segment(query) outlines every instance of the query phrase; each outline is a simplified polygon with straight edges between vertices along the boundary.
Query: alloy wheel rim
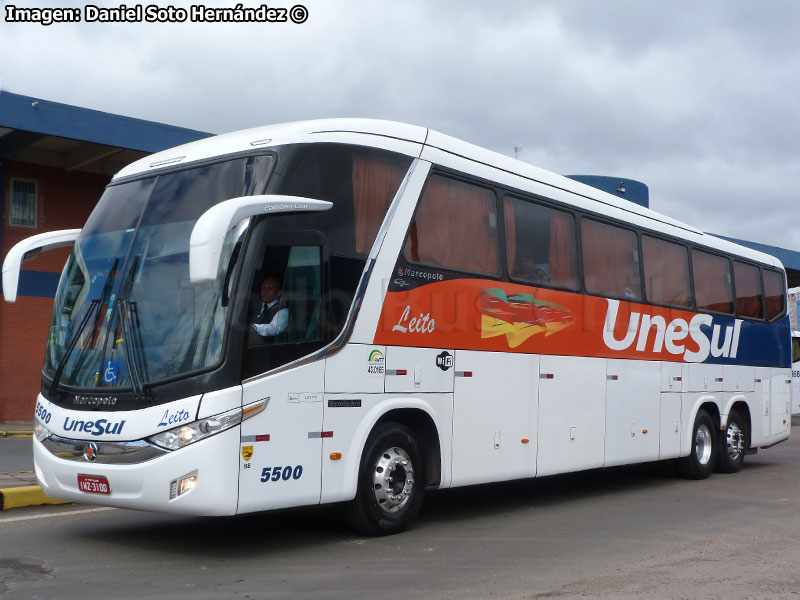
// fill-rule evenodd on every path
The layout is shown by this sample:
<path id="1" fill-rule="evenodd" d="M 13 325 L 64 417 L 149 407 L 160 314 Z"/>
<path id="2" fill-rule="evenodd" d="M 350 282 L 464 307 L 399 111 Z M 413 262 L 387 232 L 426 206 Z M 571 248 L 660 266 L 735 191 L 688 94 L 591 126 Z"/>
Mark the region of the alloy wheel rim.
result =
<path id="1" fill-rule="evenodd" d="M 743 432 L 736 422 L 733 423 L 729 423 L 727 427 L 726 440 L 727 449 L 729 457 L 733 460 L 738 460 L 744 449 Z"/>
<path id="2" fill-rule="evenodd" d="M 695 454 L 700 464 L 704 465 L 708 464 L 711 458 L 712 450 L 712 438 L 710 428 L 705 424 L 701 424 L 697 430 L 695 438 Z"/>
<path id="3" fill-rule="evenodd" d="M 379 456 L 373 472 L 373 490 L 379 507 L 389 513 L 398 512 L 408 504 L 411 498 L 414 484 L 414 467 L 408 455 L 401 447 L 390 447 L 383 451 Z"/>

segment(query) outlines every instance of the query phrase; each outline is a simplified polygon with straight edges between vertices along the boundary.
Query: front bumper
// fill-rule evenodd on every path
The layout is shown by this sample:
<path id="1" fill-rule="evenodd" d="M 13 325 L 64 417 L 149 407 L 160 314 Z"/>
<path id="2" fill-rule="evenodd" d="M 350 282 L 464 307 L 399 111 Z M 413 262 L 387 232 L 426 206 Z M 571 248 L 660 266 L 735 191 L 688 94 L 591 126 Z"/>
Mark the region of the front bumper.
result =
<path id="1" fill-rule="evenodd" d="M 133 464 L 104 464 L 61 458 L 53 454 L 38 440 L 34 438 L 34 462 L 36 475 L 40 486 L 47 495 L 54 498 L 74 502 L 169 513 L 213 516 L 234 515 L 237 509 L 239 465 L 240 427 L 233 428 L 176 451 L 169 452 L 145 462 Z M 85 475 L 106 477 L 109 483 L 110 493 L 106 495 L 82 492 L 78 488 L 78 475 Z M 175 480 L 193 473 L 197 474 L 197 486 L 184 494 L 170 500 L 170 484 Z"/>

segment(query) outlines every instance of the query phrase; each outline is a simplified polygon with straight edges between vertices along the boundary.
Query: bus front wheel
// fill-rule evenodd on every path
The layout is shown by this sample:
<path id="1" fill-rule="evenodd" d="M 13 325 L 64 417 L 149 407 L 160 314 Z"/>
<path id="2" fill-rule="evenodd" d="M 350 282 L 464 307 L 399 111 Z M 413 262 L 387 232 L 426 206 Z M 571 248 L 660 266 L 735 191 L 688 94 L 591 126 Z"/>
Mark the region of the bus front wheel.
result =
<path id="1" fill-rule="evenodd" d="M 695 419 L 692 431 L 692 444 L 689 455 L 678 459 L 676 464 L 679 474 L 683 477 L 691 479 L 705 479 L 712 473 L 717 455 L 716 447 L 717 439 L 715 432 L 716 428 L 712 418 L 706 410 L 699 410 Z"/>
<path id="2" fill-rule="evenodd" d="M 346 515 L 349 524 L 359 532 L 371 535 L 384 535 L 396 533 L 407 529 L 420 510 L 425 490 L 425 470 L 419 446 L 413 433 L 409 428 L 397 423 L 382 423 L 370 435 L 365 446 L 360 464 L 356 497 L 347 508 Z"/>

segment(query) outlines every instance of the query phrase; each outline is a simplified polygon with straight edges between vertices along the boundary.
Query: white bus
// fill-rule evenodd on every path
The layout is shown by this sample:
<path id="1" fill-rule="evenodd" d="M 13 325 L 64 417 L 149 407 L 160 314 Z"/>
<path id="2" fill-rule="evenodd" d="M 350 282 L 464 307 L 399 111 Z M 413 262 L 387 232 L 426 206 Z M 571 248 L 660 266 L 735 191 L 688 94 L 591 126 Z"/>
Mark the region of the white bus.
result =
<path id="1" fill-rule="evenodd" d="M 793 331 L 792 336 L 792 415 L 800 415 L 800 331 Z"/>
<path id="2" fill-rule="evenodd" d="M 698 479 L 739 469 L 745 455 L 787 439 L 790 428 L 791 347 L 784 269 L 775 258 L 704 234 L 700 230 L 571 180 L 421 127 L 372 120 L 326 120 L 265 127 L 210 138 L 144 158 L 116 174 L 83 229 L 41 234 L 18 244 L 6 258 L 3 270 L 5 299 L 14 301 L 20 264 L 32 252 L 75 242 L 56 294 L 35 418 L 34 456 L 37 479 L 48 496 L 77 502 L 184 514 L 224 515 L 343 502 L 351 525 L 364 532 L 385 535 L 408 527 L 428 490 L 674 458 L 682 475 Z"/>

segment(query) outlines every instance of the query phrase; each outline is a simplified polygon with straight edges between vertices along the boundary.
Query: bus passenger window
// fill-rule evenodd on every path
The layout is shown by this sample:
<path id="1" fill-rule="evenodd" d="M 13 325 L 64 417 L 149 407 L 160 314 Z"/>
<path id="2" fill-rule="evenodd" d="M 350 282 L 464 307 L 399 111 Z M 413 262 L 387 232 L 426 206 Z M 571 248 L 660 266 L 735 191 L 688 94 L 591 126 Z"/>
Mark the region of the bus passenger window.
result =
<path id="1" fill-rule="evenodd" d="M 636 301 L 641 300 L 641 285 L 639 271 L 639 264 L 636 235 L 631 231 L 589 219 L 582 219 L 581 224 L 582 251 L 586 291 L 590 293 Z"/>
<path id="2" fill-rule="evenodd" d="M 685 246 L 645 235 L 642 240 L 643 265 L 647 300 L 652 303 L 680 307 L 691 307 L 691 297 L 689 273 L 688 252 Z"/>
<path id="3" fill-rule="evenodd" d="M 786 293 L 783 274 L 775 271 L 765 270 L 763 272 L 766 302 L 767 319 L 772 320 L 781 315 L 784 311 L 784 304 Z"/>
<path id="4" fill-rule="evenodd" d="M 494 275 L 499 274 L 497 239 L 497 220 L 494 194 L 489 190 L 434 174 L 429 180 L 409 230 L 404 252 L 406 259 L 413 262 L 470 272 Z"/>
<path id="5" fill-rule="evenodd" d="M 368 254 L 390 205 L 405 174 L 406 168 L 396 164 L 360 157 L 353 157 L 353 163 L 352 182 L 355 223 L 355 238 L 356 252 L 363 254 Z"/>
<path id="6" fill-rule="evenodd" d="M 577 289 L 577 257 L 574 220 L 571 214 L 517 198 L 506 197 L 504 203 L 505 228 L 508 271 L 511 278 L 536 284 L 573 289 Z"/>
<path id="7" fill-rule="evenodd" d="M 761 284 L 758 267 L 742 263 L 738 261 L 734 261 L 734 277 L 736 294 L 737 312 L 739 316 L 762 319 L 764 315 L 761 300 L 762 295 L 761 290 Z"/>
<path id="8" fill-rule="evenodd" d="M 728 314 L 733 314 L 733 296 L 731 286 L 731 280 L 730 261 L 726 258 L 698 250 L 692 250 L 693 276 L 698 309 Z"/>

